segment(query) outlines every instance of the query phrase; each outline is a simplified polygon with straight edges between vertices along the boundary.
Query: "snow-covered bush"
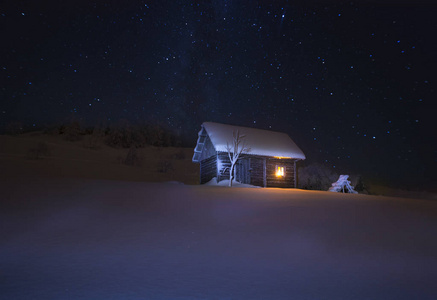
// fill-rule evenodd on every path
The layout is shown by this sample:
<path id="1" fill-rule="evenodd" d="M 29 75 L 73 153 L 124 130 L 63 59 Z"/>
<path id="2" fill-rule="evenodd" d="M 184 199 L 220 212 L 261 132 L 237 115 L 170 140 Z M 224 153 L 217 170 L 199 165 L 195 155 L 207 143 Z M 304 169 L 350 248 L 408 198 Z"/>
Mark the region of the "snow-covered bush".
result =
<path id="1" fill-rule="evenodd" d="M 298 187 L 302 189 L 315 190 L 328 190 L 331 186 L 332 182 L 335 182 L 338 178 L 338 174 L 331 169 L 326 166 L 319 164 L 315 163 L 307 166 L 301 167 L 298 171 Z"/>
<path id="2" fill-rule="evenodd" d="M 338 180 L 332 184 L 328 191 L 333 192 L 352 193 L 357 194 L 357 192 L 355 191 L 353 186 L 352 186 L 350 181 L 348 180 L 349 176 L 350 175 L 340 175 Z"/>

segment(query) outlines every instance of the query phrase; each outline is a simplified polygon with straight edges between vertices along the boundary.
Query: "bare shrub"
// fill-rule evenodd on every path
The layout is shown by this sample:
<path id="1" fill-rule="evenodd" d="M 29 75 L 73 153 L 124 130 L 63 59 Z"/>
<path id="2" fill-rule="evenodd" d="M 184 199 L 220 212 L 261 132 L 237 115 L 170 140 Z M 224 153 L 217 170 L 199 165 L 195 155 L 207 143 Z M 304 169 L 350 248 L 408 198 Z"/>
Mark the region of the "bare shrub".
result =
<path id="1" fill-rule="evenodd" d="M 122 147 L 123 134 L 122 131 L 114 128 L 112 130 L 111 128 L 107 136 L 105 142 L 108 146 L 119 148 L 117 147 Z"/>
<path id="2" fill-rule="evenodd" d="M 6 133 L 10 135 L 18 135 L 22 133 L 23 133 L 23 128 L 24 128 L 22 123 L 20 122 L 14 121 L 16 122 L 10 122 L 6 127 Z"/>
<path id="3" fill-rule="evenodd" d="M 185 153 L 182 148 L 181 150 L 180 148 L 180 150 L 173 154 L 172 157 L 174 159 L 180 160 L 184 160 L 186 156 L 185 157 Z"/>
<path id="4" fill-rule="evenodd" d="M 100 148 L 100 143 L 103 138 L 105 134 L 105 133 L 102 127 L 97 126 L 95 127 L 94 127 L 90 133 L 90 135 L 86 136 L 83 146 L 90 149 L 96 150 Z"/>
<path id="5" fill-rule="evenodd" d="M 106 144 L 112 147 L 121 148 L 128 148 L 135 147 L 137 148 L 144 147 L 146 143 L 146 140 L 143 132 L 140 128 L 130 125 L 128 121 L 122 120 L 118 125 L 118 126 L 110 128 L 108 134 L 106 138 Z"/>
<path id="6" fill-rule="evenodd" d="M 352 178 L 351 180 L 354 186 L 354 189 L 358 192 L 364 194 L 371 194 L 370 189 L 370 183 L 364 178 L 360 175 L 356 175 L 358 176 L 351 176 Z"/>
<path id="7" fill-rule="evenodd" d="M 240 134 L 238 130 L 233 132 L 233 140 L 231 144 L 227 143 L 226 149 L 227 149 L 229 159 L 231 163 L 230 171 L 229 186 L 232 187 L 232 183 L 235 176 L 235 166 L 237 163 L 241 154 L 244 152 L 246 152 L 250 151 L 250 148 L 246 146 L 245 140 L 245 136 L 244 134 Z"/>
<path id="8" fill-rule="evenodd" d="M 132 147 L 141 148 L 147 145 L 151 145 L 159 147 L 166 147 L 178 145 L 181 143 L 171 131 L 158 125 L 132 125 L 126 120 L 120 120 L 118 124 L 108 129 L 106 136 L 105 143 L 111 147 L 122 148 L 128 148 Z"/>
<path id="9" fill-rule="evenodd" d="M 180 145 L 180 142 L 172 132 L 158 125 L 149 125 L 145 127 L 143 131 L 146 139 L 147 144 L 159 147 L 164 147 L 175 146 Z"/>
<path id="10" fill-rule="evenodd" d="M 65 125 L 60 128 L 60 134 L 63 134 L 65 139 L 68 141 L 78 141 L 82 139 L 82 133 L 80 125 L 78 122 L 72 122 L 72 123 Z"/>
<path id="11" fill-rule="evenodd" d="M 28 150 L 28 155 L 29 159 L 34 159 L 38 160 L 39 159 L 43 159 L 44 157 L 48 157 L 50 154 L 50 150 L 48 144 L 45 142 L 38 142 Z"/>
<path id="12" fill-rule="evenodd" d="M 87 136 L 86 136 L 83 143 L 83 147 L 86 148 L 94 150 L 96 150 L 100 148 L 99 144 L 99 140 L 100 140 L 98 137 L 91 135 Z"/>
<path id="13" fill-rule="evenodd" d="M 123 162 L 123 164 L 130 166 L 141 166 L 141 159 L 136 148 L 135 147 L 131 147 L 127 153 L 125 157 L 122 162 Z"/>
<path id="14" fill-rule="evenodd" d="M 167 173 L 174 170 L 174 168 L 171 162 L 166 160 L 162 160 L 159 165 L 158 172 L 163 173 Z"/>
<path id="15" fill-rule="evenodd" d="M 145 128 L 145 134 L 147 141 L 148 144 L 155 146 L 164 146 L 165 144 L 165 133 L 163 129 L 160 126 L 156 125 L 150 125 Z"/>
<path id="16" fill-rule="evenodd" d="M 311 164 L 304 167 L 299 168 L 298 174 L 299 180 L 298 187 L 303 189 L 314 190 L 327 190 L 331 187 L 332 183 L 337 181 L 339 175 L 330 168 L 323 165 L 317 164 Z"/>
<path id="17" fill-rule="evenodd" d="M 60 134 L 61 130 L 62 127 L 54 126 L 47 126 L 45 129 L 44 127 L 43 134 L 51 135 L 52 136 L 56 136 Z"/>

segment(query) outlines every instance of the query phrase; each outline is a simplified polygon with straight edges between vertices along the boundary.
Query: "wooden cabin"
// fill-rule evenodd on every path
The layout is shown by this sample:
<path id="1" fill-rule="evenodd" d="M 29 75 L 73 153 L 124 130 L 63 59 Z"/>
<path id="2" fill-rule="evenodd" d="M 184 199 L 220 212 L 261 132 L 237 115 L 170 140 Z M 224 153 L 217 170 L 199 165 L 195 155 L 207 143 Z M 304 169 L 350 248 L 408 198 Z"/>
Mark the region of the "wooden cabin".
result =
<path id="1" fill-rule="evenodd" d="M 200 164 L 200 183 L 202 184 L 210 181 L 215 178 L 217 182 L 224 180 L 229 179 L 229 175 L 231 163 L 228 154 L 227 146 L 233 144 L 233 135 L 238 131 L 240 135 L 244 135 L 243 141 L 248 148 L 248 151 L 243 151 L 235 166 L 235 180 L 241 183 L 249 184 L 262 187 L 271 187 L 292 188 L 297 186 L 296 162 L 300 160 L 304 160 L 305 156 L 301 149 L 295 144 L 287 134 L 283 133 L 257 129 L 210 122 L 206 122 L 202 124 L 199 134 L 192 161 Z"/>

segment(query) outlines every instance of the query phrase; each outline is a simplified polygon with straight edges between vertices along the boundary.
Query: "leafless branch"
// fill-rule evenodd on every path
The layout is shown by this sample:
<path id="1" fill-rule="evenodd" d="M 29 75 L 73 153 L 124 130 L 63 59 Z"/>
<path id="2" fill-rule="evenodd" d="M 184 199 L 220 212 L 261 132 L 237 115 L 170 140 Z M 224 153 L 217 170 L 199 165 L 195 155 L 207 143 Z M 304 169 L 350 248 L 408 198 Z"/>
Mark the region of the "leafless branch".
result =
<path id="1" fill-rule="evenodd" d="M 232 146 L 230 146 L 228 142 L 226 147 L 231 164 L 230 173 L 230 181 L 229 185 L 232 186 L 232 182 L 234 178 L 234 173 L 235 165 L 238 160 L 240 156 L 243 152 L 249 152 L 250 148 L 246 146 L 245 139 L 244 141 L 245 135 L 240 135 L 239 130 L 233 132 L 233 137 Z"/>

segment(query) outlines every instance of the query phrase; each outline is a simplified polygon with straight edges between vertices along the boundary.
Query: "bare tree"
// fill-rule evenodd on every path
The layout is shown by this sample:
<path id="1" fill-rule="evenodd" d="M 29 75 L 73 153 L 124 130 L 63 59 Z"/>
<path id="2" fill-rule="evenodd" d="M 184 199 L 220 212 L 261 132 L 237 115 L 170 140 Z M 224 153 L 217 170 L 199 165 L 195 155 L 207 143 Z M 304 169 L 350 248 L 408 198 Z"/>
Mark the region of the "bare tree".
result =
<path id="1" fill-rule="evenodd" d="M 233 140 L 232 145 L 227 144 L 226 148 L 228 152 L 228 154 L 231 164 L 230 173 L 230 177 L 229 186 L 232 187 L 232 183 L 234 178 L 235 165 L 237 162 L 242 152 L 247 152 L 251 149 L 247 147 L 244 140 L 245 136 L 246 135 L 240 135 L 239 131 L 238 130 L 233 132 Z"/>

